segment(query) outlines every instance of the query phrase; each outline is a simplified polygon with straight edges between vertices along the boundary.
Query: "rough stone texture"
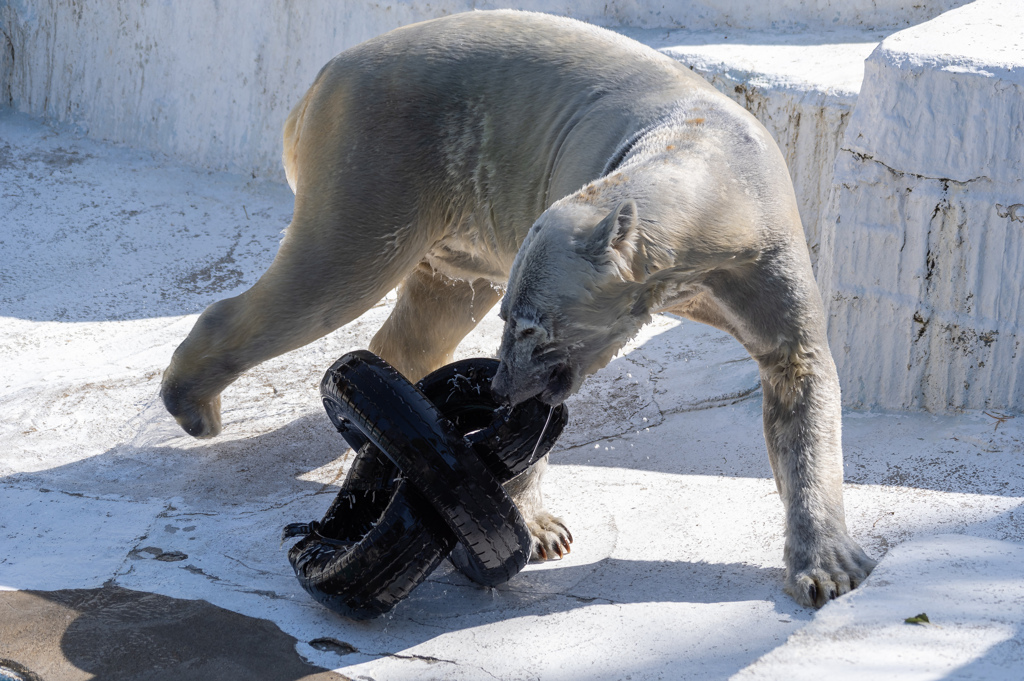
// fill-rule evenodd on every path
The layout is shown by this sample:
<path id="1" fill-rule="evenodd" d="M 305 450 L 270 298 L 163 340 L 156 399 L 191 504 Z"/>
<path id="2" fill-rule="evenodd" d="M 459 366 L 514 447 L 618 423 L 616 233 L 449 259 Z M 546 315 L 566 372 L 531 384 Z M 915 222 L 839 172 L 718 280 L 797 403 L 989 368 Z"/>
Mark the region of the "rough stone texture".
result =
<path id="1" fill-rule="evenodd" d="M 829 214 L 823 225 L 823 269 L 818 278 L 830 309 L 830 338 L 848 405 L 941 411 L 971 408 L 1019 408 L 1024 401 L 1024 360 L 1020 352 L 1024 314 L 1024 134 L 1018 122 L 1024 119 L 1024 42 L 1018 28 L 1024 20 L 1024 7 L 1012 0 L 983 0 L 887 38 L 867 61 L 864 85 L 836 163 Z"/>
<path id="2" fill-rule="evenodd" d="M 525 0 L 520 2 L 441 0 L 430 3 L 314 0 L 297 4 L 283 0 L 224 0 L 190 5 L 186 12 L 173 3 L 113 3 L 108 0 L 5 0 L 0 3 L 0 102 L 31 115 L 79 126 L 92 137 L 163 152 L 192 164 L 280 179 L 280 131 L 283 120 L 325 62 L 344 49 L 398 26 L 466 10 L 511 7 L 568 15 L 605 26 L 684 27 L 691 29 L 774 27 L 804 31 L 847 26 L 889 28 L 908 26 L 964 2 L 952 0 L 910 4 L 902 0 L 675 0 L 667 3 L 654 0 Z"/>

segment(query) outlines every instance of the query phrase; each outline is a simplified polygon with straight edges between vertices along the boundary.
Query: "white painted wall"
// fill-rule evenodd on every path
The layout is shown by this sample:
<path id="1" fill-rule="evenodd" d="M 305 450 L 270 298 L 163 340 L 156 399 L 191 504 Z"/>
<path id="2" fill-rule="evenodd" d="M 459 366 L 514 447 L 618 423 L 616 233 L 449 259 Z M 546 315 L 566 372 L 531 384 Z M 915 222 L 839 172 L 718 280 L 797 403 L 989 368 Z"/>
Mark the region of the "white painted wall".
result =
<path id="1" fill-rule="evenodd" d="M 825 269 L 819 278 L 830 310 L 830 339 L 839 369 L 847 405 L 942 410 L 989 407 L 1019 409 L 1024 405 L 1024 87 L 1024 5 L 1017 0 L 981 0 L 889 37 L 868 59 L 863 87 L 837 159 L 822 256 Z"/>
<path id="2" fill-rule="evenodd" d="M 249 172 L 258 176 L 280 178 L 280 128 L 287 114 L 325 62 L 344 49 L 400 25 L 474 8 L 517 7 L 573 16 L 607 26 L 713 28 L 775 27 L 814 30 L 847 26 L 902 27 L 928 18 L 965 0 L 650 0 L 522 0 L 515 2 L 460 0 L 434 0 L 430 2 L 351 0 L 210 0 L 131 2 L 108 0 L 0 0 L 0 100 L 21 112 L 79 126 L 91 137 L 159 151 L 204 167 Z"/>

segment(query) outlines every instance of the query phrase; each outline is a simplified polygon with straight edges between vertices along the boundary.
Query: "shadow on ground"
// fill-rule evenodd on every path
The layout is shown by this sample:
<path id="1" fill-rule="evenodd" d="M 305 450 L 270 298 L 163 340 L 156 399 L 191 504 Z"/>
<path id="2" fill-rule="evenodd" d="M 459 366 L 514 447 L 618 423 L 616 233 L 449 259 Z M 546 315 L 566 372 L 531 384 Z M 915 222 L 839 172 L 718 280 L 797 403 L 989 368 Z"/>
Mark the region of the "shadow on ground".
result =
<path id="1" fill-rule="evenodd" d="M 2 478 L 0 482 L 25 487 L 38 487 L 94 496 L 113 494 L 132 500 L 179 497 L 193 507 L 245 505 L 276 495 L 295 494 L 322 489 L 325 484 L 298 479 L 303 475 L 336 461 L 339 475 L 350 450 L 325 416 L 310 415 L 295 420 L 278 429 L 248 438 L 195 441 L 181 437 L 177 443 L 163 446 L 119 445 L 102 454 L 45 470 L 15 474 Z"/>
<path id="2" fill-rule="evenodd" d="M 0 592 L 0 608 L 5 614 L 0 620 L 0 656 L 14 661 L 42 679 L 123 681 L 141 679 L 152 681 L 249 681 L 254 678 L 266 681 L 326 681 L 345 678 L 304 661 L 295 650 L 296 641 L 270 621 L 248 617 L 212 605 L 204 601 L 183 600 L 106 585 L 100 589 Z"/>

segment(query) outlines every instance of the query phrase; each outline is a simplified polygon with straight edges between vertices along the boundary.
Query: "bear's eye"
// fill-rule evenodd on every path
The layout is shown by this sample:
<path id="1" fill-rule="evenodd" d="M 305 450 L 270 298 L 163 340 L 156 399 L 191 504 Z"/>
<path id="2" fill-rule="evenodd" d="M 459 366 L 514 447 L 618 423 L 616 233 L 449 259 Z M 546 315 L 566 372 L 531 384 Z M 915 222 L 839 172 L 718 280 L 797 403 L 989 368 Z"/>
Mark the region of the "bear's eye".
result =
<path id="1" fill-rule="evenodd" d="M 534 335 L 536 330 L 532 327 L 526 327 L 519 332 L 522 337 L 528 337 Z"/>

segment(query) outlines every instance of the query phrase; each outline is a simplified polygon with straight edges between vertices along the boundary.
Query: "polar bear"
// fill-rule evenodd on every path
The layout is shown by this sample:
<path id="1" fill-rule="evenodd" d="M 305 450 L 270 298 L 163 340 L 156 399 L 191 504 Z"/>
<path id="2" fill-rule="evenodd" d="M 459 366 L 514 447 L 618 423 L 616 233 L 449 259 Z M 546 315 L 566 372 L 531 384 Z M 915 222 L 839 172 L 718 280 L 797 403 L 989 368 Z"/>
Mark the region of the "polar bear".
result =
<path id="1" fill-rule="evenodd" d="M 207 307 L 173 356 L 161 382 L 164 404 L 189 434 L 209 438 L 220 432 L 220 392 L 246 369 L 312 341 L 355 319 L 398 285 L 399 300 L 369 346 L 413 381 L 449 362 L 459 342 L 507 290 L 500 310 L 505 323 L 494 389 L 514 403 L 535 395 L 555 405 L 576 391 L 584 378 L 606 364 L 653 314 L 664 310 L 726 330 L 739 340 L 760 365 L 766 447 L 786 514 L 786 590 L 801 604 L 818 606 L 858 585 L 875 565 L 846 531 L 843 506 L 840 389 L 788 171 L 776 144 L 751 115 L 672 59 L 617 34 L 566 18 L 515 11 L 489 11 L 456 15 L 401 28 L 345 51 L 327 64 L 285 122 L 283 162 L 295 199 L 294 218 L 269 269 L 248 291 Z M 540 502 L 540 465 L 511 486 L 534 536 L 537 557 L 561 555 L 572 535 Z"/>

